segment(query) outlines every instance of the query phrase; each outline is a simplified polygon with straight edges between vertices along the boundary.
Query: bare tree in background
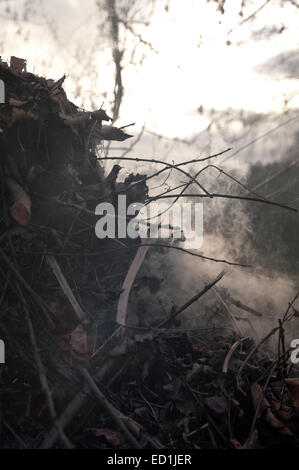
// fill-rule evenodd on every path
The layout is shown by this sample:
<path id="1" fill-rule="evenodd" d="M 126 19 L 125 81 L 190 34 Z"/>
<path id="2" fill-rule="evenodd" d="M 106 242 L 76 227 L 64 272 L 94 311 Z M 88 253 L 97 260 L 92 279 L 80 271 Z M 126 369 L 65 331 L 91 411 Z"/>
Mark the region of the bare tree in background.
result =
<path id="1" fill-rule="evenodd" d="M 115 67 L 114 103 L 113 106 L 113 122 L 115 122 L 119 116 L 120 108 L 124 94 L 123 77 L 122 75 L 124 67 L 122 63 L 125 52 L 129 52 L 130 58 L 128 64 L 134 64 L 133 59 L 137 49 L 140 44 L 144 46 L 151 51 L 158 53 L 149 42 L 144 39 L 141 34 L 137 33 L 133 27 L 134 22 L 139 25 L 148 26 L 149 22 L 145 20 L 146 14 L 149 19 L 153 13 L 155 5 L 155 0 L 151 0 L 146 6 L 138 0 L 130 0 L 126 2 L 122 2 L 119 0 L 103 0 L 98 0 L 97 4 L 100 10 L 104 7 L 108 14 L 109 29 L 112 46 L 112 55 Z M 127 41 L 127 32 L 130 36 L 130 42 Z"/>
<path id="2" fill-rule="evenodd" d="M 73 34 L 82 30 L 82 36 L 85 36 L 83 27 L 88 25 L 89 17 L 85 19 L 72 30 L 66 41 L 62 36 L 63 30 L 58 29 L 57 12 L 54 17 L 46 2 L 38 0 L 25 0 L 22 5 L 6 0 L 0 0 L 0 17 L 9 21 L 15 26 L 17 35 L 26 43 L 30 37 L 32 27 L 44 25 L 45 32 L 49 34 L 49 41 L 53 42 L 59 53 L 65 57 L 66 71 L 71 70 L 73 80 L 76 84 L 75 97 L 84 96 L 79 80 L 88 75 L 93 90 L 98 89 L 97 81 L 101 73 L 98 56 L 99 52 L 104 49 L 106 43 L 112 50 L 112 58 L 115 69 L 115 79 L 111 102 L 112 108 L 113 121 L 116 121 L 119 116 L 121 104 L 124 96 L 123 75 L 124 70 L 129 64 L 135 66 L 140 65 L 149 52 L 157 52 L 148 40 L 143 39 L 143 35 L 150 22 L 156 6 L 156 0 L 150 0 L 146 2 L 138 0 L 93 0 L 98 11 L 97 22 L 97 34 L 88 45 L 88 52 L 81 41 L 73 42 Z M 1 49 L 5 54 L 5 27 L 0 33 L 0 43 Z M 90 93 L 89 101 L 93 107 L 98 108 L 98 97 Z M 110 90 L 101 89 L 102 97 L 111 97 Z M 49 58 L 44 58 L 45 63 Z M 71 53 L 69 46 L 72 45 Z"/>
<path id="3" fill-rule="evenodd" d="M 119 19 L 118 15 L 116 11 L 116 0 L 105 0 L 105 6 L 107 10 L 109 16 L 108 17 L 110 25 L 110 31 L 112 42 L 112 53 L 115 66 L 115 78 L 114 95 L 113 118 L 113 123 L 117 120 L 124 92 L 123 88 L 122 77 L 122 67 L 121 63 L 123 55 L 123 52 L 120 48 L 119 25 Z"/>

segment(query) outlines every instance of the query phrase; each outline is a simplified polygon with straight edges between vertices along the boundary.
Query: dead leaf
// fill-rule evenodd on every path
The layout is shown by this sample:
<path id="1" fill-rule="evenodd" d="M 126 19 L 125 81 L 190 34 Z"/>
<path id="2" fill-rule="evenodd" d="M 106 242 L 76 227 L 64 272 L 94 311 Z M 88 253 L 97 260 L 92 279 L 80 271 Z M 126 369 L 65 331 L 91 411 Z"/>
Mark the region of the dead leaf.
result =
<path id="1" fill-rule="evenodd" d="M 10 67 L 12 71 L 16 73 L 20 73 L 24 71 L 26 71 L 26 60 L 21 58 L 18 58 L 14 56 L 12 56 L 10 60 Z"/>
<path id="2" fill-rule="evenodd" d="M 199 364 L 196 361 L 193 365 L 192 369 L 187 373 L 187 381 L 189 382 L 195 378 L 199 373 L 203 371 L 203 365 Z"/>
<path id="3" fill-rule="evenodd" d="M 121 442 L 116 432 L 112 430 L 106 428 L 103 428 L 99 429 L 90 429 L 94 434 L 97 437 L 104 437 L 107 441 L 108 443 L 117 448 L 118 448 L 121 446 Z"/>
<path id="4" fill-rule="evenodd" d="M 188 416 L 186 416 L 182 418 L 176 423 L 176 428 L 183 432 L 184 434 L 188 434 L 190 431 L 190 417 Z"/>
<path id="5" fill-rule="evenodd" d="M 76 316 L 72 307 L 69 302 L 60 301 L 53 306 L 53 320 L 55 328 L 55 334 L 58 336 L 63 336 L 71 334 L 73 329 L 75 326 Z"/>
<path id="6" fill-rule="evenodd" d="M 82 325 L 78 325 L 73 331 L 70 336 L 70 340 L 69 341 L 72 348 L 75 353 L 81 356 L 84 356 L 89 355 L 90 350 L 89 343 L 89 339 L 87 334 L 85 330 Z"/>
<path id="7" fill-rule="evenodd" d="M 284 382 L 288 390 L 289 394 L 294 406 L 297 408 L 299 408 L 299 378 L 287 378 L 289 379 L 284 379 Z"/>
<path id="8" fill-rule="evenodd" d="M 218 396 L 210 396 L 212 397 L 207 397 L 205 400 L 205 402 L 211 410 L 215 413 L 219 415 L 224 414 L 227 412 L 227 401 L 224 397 Z"/>
<path id="9" fill-rule="evenodd" d="M 10 194 L 11 202 L 10 210 L 12 218 L 18 223 L 23 226 L 28 225 L 31 217 L 31 201 L 29 197 L 22 187 L 14 180 L 12 178 L 6 177 L 5 182 Z"/>
<path id="10" fill-rule="evenodd" d="M 281 434 L 288 435 L 292 435 L 292 433 L 288 427 L 281 421 L 276 417 L 271 409 L 271 405 L 267 398 L 264 395 L 264 393 L 260 385 L 256 383 L 254 383 L 251 388 L 251 392 L 253 403 L 255 410 L 259 407 L 258 419 L 263 415 L 264 419 L 273 427 L 278 430 Z"/>
<path id="11" fill-rule="evenodd" d="M 35 120 L 39 117 L 31 111 L 32 110 L 26 111 L 17 107 L 12 107 L 11 120 L 11 124 L 12 124 L 17 121 L 21 120 L 25 120 L 27 119 L 31 120 Z"/>
<path id="12" fill-rule="evenodd" d="M 150 414 L 148 408 L 144 407 L 139 407 L 134 410 L 134 414 L 139 420 L 143 420 L 145 422 L 149 421 L 150 417 Z"/>
<path id="13" fill-rule="evenodd" d="M 23 101 L 16 99 L 12 97 L 9 100 L 9 105 L 15 107 L 21 107 L 28 103 L 28 100 Z"/>
<path id="14" fill-rule="evenodd" d="M 270 425 L 278 430 L 282 434 L 291 436 L 293 435 L 289 428 L 277 418 L 276 417 L 273 412 L 269 409 L 267 409 L 265 417 L 265 419 Z"/>
<path id="15" fill-rule="evenodd" d="M 272 408 L 275 412 L 276 416 L 282 421 L 285 422 L 291 419 L 294 415 L 294 411 L 292 407 L 290 406 L 285 405 L 281 400 L 278 400 L 274 394 L 268 391 L 267 396 Z"/>
<path id="16" fill-rule="evenodd" d="M 173 381 L 168 384 L 163 386 L 163 389 L 171 394 L 171 398 L 175 398 L 179 392 L 182 384 L 181 380 L 179 377 L 175 377 Z"/>

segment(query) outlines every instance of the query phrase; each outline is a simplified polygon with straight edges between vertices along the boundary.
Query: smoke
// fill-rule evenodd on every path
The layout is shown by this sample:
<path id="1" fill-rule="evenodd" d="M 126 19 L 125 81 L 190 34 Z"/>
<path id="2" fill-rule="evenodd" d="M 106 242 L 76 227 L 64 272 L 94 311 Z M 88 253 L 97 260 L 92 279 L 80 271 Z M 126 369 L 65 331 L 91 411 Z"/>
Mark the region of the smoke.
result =
<path id="1" fill-rule="evenodd" d="M 184 312 L 182 325 L 186 328 L 203 328 L 206 336 L 208 328 L 215 328 L 219 335 L 227 338 L 234 329 L 231 317 L 235 319 L 242 334 L 259 341 L 273 328 L 279 325 L 278 319 L 282 319 L 291 301 L 299 290 L 298 262 L 299 258 L 297 238 L 299 227 L 298 215 L 283 209 L 253 202 L 216 198 L 204 200 L 204 236 L 203 243 L 198 253 L 220 260 L 251 265 L 248 267 L 230 266 L 224 263 L 208 261 L 171 249 L 164 255 L 156 251 L 152 252 L 143 270 L 143 275 L 147 272 L 150 276 L 159 278 L 162 287 L 156 297 L 157 304 L 154 310 L 161 313 L 158 304 L 162 302 L 168 312 L 172 306 L 179 307 L 200 291 L 204 286 L 214 280 L 225 267 L 226 273 L 216 288 L 211 290 Z M 235 178 L 252 187 L 285 169 L 294 159 L 294 149 L 297 145 L 297 137 L 286 151 L 286 157 L 284 161 L 264 165 L 260 164 L 251 165 L 248 169 L 237 169 L 230 171 Z M 286 172 L 266 184 L 261 191 L 264 195 L 282 188 L 278 200 L 287 202 L 295 199 L 299 170 L 292 167 L 291 174 Z M 200 181 L 208 191 L 230 194 L 247 194 L 236 183 L 211 168 L 205 172 Z M 294 318 L 286 328 L 287 343 L 299 336 L 299 320 Z M 274 348 L 278 342 L 276 338 L 271 342 Z M 293 304 L 299 310 L 299 301 Z M 287 181 L 287 189 L 283 189 Z M 223 308 L 223 301 L 227 308 Z"/>

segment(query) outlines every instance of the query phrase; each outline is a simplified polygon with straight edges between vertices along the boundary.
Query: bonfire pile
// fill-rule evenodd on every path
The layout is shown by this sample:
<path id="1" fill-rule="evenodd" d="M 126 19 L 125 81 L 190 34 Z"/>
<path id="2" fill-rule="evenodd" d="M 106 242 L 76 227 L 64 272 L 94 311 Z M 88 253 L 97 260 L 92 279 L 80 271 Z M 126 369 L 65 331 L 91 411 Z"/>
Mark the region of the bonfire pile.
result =
<path id="1" fill-rule="evenodd" d="M 275 361 L 256 347 L 249 338 L 238 338 L 233 331 L 225 340 L 215 333 L 208 339 L 202 331 L 185 331 L 173 309 L 164 322 L 147 326 L 127 326 L 125 319 L 129 295 L 142 262 L 152 249 L 135 240 L 98 239 L 95 234 L 95 206 L 102 201 L 117 204 L 117 196 L 124 193 L 130 202 L 144 202 L 147 196 L 146 175 L 130 174 L 122 183 L 117 180 L 121 167 L 116 164 L 106 176 L 99 159 L 99 150 L 103 140 L 124 140 L 132 136 L 109 124 L 110 118 L 103 109 L 90 112 L 82 110 L 69 101 L 62 87 L 65 77 L 57 81 L 49 80 L 27 72 L 25 60 L 12 58 L 10 64 L 0 61 L 0 78 L 5 84 L 5 103 L 0 105 L 1 248 L 0 335 L 6 346 L 6 363 L 0 366 L 1 433 L 0 448 L 50 448 L 55 447 L 80 448 L 248 448 L 283 445 L 298 446 L 299 396 L 298 379 L 287 376 L 286 351 Z M 153 298 L 160 286 L 157 282 L 151 289 Z M 283 327 L 279 332 L 283 344 Z"/>

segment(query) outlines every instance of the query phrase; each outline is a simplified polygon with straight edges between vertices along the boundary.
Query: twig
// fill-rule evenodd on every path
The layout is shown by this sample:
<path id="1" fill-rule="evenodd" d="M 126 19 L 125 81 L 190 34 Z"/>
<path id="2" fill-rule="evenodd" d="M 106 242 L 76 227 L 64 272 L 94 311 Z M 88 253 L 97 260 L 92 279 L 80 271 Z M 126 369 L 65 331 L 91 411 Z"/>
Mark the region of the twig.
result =
<path id="1" fill-rule="evenodd" d="M 237 334 L 241 337 L 245 336 L 244 335 L 239 326 L 233 314 L 228 306 L 220 294 L 217 288 L 215 287 L 213 287 L 213 291 L 216 297 L 221 304 L 231 321 L 234 328 Z"/>
<path id="2" fill-rule="evenodd" d="M 27 449 L 28 449 L 28 447 L 24 441 L 16 432 L 8 423 L 3 417 L 2 421 L 5 426 L 11 433 L 22 448 Z"/>
<path id="3" fill-rule="evenodd" d="M 62 413 L 59 419 L 59 423 L 62 429 L 66 427 L 79 412 L 85 404 L 89 397 L 89 388 L 87 385 L 83 385 L 82 390 L 79 391 L 65 409 Z M 165 447 L 155 438 L 153 438 L 147 434 L 137 422 L 130 418 L 125 417 L 122 413 L 117 410 L 116 413 L 118 413 L 120 418 L 125 421 L 127 426 L 136 437 L 144 436 L 154 449 L 161 449 Z M 58 437 L 57 429 L 53 426 L 49 433 L 45 438 L 40 448 L 43 449 L 49 449 L 53 447 Z M 103 369 L 97 375 L 100 379 L 103 375 Z M 119 359 L 115 358 L 113 363 Z M 113 408 L 112 404 L 109 405 Z"/>
<path id="4" fill-rule="evenodd" d="M 222 369 L 222 373 L 227 375 L 229 363 L 234 352 L 242 342 L 249 338 L 248 337 L 244 337 L 235 342 L 231 347 L 225 358 Z"/>
<path id="5" fill-rule="evenodd" d="M 279 328 L 278 349 L 278 356 L 279 360 L 278 361 L 278 365 L 280 365 L 280 358 L 282 354 L 282 374 L 283 378 L 287 378 L 287 360 L 286 356 L 285 339 L 285 334 L 283 326 L 283 323 L 281 319 L 279 319 Z"/>
<path id="6" fill-rule="evenodd" d="M 61 269 L 54 256 L 47 255 L 46 260 L 48 264 L 52 270 L 62 290 L 72 306 L 76 314 L 79 321 L 87 322 L 86 314 L 80 306 L 73 293 Z"/>
<path id="7" fill-rule="evenodd" d="M 254 18 L 270 1 L 271 0 L 266 0 L 264 3 L 251 14 L 243 20 L 240 22 L 238 26 L 240 26 Z M 233 31 L 233 27 L 232 29 L 226 34 L 229 34 Z"/>
<path id="8" fill-rule="evenodd" d="M 225 273 L 223 270 L 217 277 L 214 281 L 209 284 L 206 285 L 199 293 L 194 296 L 187 302 L 179 308 L 172 313 L 171 314 L 168 318 L 159 323 L 157 327 L 159 328 L 164 327 L 167 323 L 171 321 L 195 302 L 206 293 L 222 279 Z"/>
<path id="9" fill-rule="evenodd" d="M 299 3 L 296 2 L 298 1 L 293 0 L 289 0 L 291 4 L 297 8 L 299 8 Z"/>
<path id="10" fill-rule="evenodd" d="M 121 159 L 131 161 L 140 162 L 138 161 L 150 163 L 160 164 L 164 165 L 164 168 L 155 173 L 140 180 L 132 184 L 130 187 L 141 183 L 159 175 L 166 170 L 171 168 L 176 170 L 180 172 L 186 176 L 204 191 L 206 195 L 209 195 L 208 191 L 203 188 L 197 180 L 189 173 L 185 171 L 180 168 L 182 166 L 189 165 L 189 164 L 202 162 L 216 157 L 221 155 L 232 149 L 229 148 L 217 154 L 206 157 L 199 159 L 194 159 L 189 161 L 183 162 L 176 164 L 171 164 L 161 160 L 155 159 L 141 158 L 125 157 L 119 158 L 121 157 L 97 157 L 96 160 L 119 160 Z"/>
<path id="11" fill-rule="evenodd" d="M 183 197 L 188 198 L 211 198 L 209 199 L 217 198 L 221 198 L 241 200 L 248 201 L 258 202 L 290 210 L 297 213 L 299 211 L 294 208 L 287 205 L 272 201 L 252 197 L 232 195 L 215 193 L 209 193 L 208 195 L 204 194 L 197 194 L 191 193 L 189 194 L 180 194 L 179 198 Z M 173 195 L 155 196 L 147 198 L 150 202 L 161 199 L 174 198 L 178 197 L 177 193 Z"/>
<path id="12" fill-rule="evenodd" d="M 133 161 L 138 162 L 136 163 L 141 162 L 159 164 L 166 166 L 166 170 L 168 168 L 173 168 L 188 165 L 202 162 L 215 158 L 224 154 L 230 151 L 233 148 L 227 148 L 225 150 L 209 156 L 201 158 L 197 158 L 176 164 L 171 164 L 166 162 L 162 160 L 151 158 L 129 157 L 122 157 L 123 160 Z M 120 158 L 121 157 L 116 157 L 106 156 L 104 157 L 97 157 L 96 160 L 119 160 Z M 140 183 L 140 182 L 144 180 L 139 180 L 136 184 Z"/>
<path id="13" fill-rule="evenodd" d="M 112 54 L 115 66 L 115 74 L 114 97 L 113 122 L 117 120 L 124 92 L 122 80 L 122 66 L 121 64 L 123 52 L 120 50 L 119 43 L 119 18 L 116 9 L 116 4 L 115 0 L 106 0 L 105 2 L 106 8 L 108 12 L 108 18 L 110 22 L 111 37 L 113 44 Z"/>
<path id="14" fill-rule="evenodd" d="M 123 326 L 124 325 L 120 325 L 104 342 L 96 351 L 94 351 L 90 357 L 90 359 L 92 359 L 108 344 L 112 339 L 113 338 L 122 330 Z"/>
<path id="15" fill-rule="evenodd" d="M 237 179 L 219 167 L 215 165 L 209 164 L 209 165 L 205 167 L 205 170 L 209 168 L 213 168 L 217 170 L 221 173 L 228 177 L 230 179 L 237 183 L 237 184 L 250 193 L 259 198 L 271 202 L 268 198 L 264 196 L 257 193 L 242 183 Z"/>
<path id="16" fill-rule="evenodd" d="M 226 158 L 224 159 L 222 163 L 226 162 L 242 151 L 249 147 L 253 144 L 263 139 L 277 130 L 281 128 L 290 123 L 299 119 L 299 114 L 281 123 L 263 134 L 260 135 L 255 138 L 249 142 L 245 144 L 238 149 Z"/>
<path id="17" fill-rule="evenodd" d="M 164 248 L 168 248 L 178 250 L 182 252 L 202 259 L 207 261 L 211 261 L 220 263 L 224 263 L 229 265 L 243 267 L 251 267 L 251 265 L 235 263 L 222 259 L 218 259 L 199 254 L 183 248 L 173 245 L 169 245 L 160 243 L 143 243 L 144 246 L 160 247 Z M 62 256 L 82 256 L 87 257 L 92 256 L 92 257 L 96 256 L 100 256 L 104 254 L 113 253 L 120 250 L 131 249 L 139 248 L 140 244 L 137 245 L 123 246 L 113 249 L 90 253 L 90 252 L 60 252 L 55 253 L 55 257 Z M 39 252 L 33 251 L 35 252 L 26 252 L 29 254 L 40 255 L 38 254 L 49 255 L 53 255 L 53 252 Z"/>
<path id="18" fill-rule="evenodd" d="M 241 380 L 241 375 L 246 365 L 249 361 L 255 352 L 272 336 L 278 331 L 280 327 L 276 327 L 271 330 L 258 344 L 253 347 L 253 348 L 249 353 L 246 358 L 243 362 L 238 372 L 238 376 Z"/>
<path id="19" fill-rule="evenodd" d="M 196 180 L 198 176 L 209 168 L 213 168 L 217 170 L 226 176 L 231 179 L 239 185 L 244 189 L 255 196 L 266 201 L 271 202 L 268 198 L 255 192 L 242 183 L 237 179 L 231 175 L 229 174 L 219 167 L 211 164 L 209 164 L 203 168 L 198 171 L 195 176 Z M 192 183 L 192 181 L 190 181 L 184 185 L 184 187 L 181 192 L 177 195 L 175 199 L 170 205 L 167 209 L 156 215 L 155 217 L 161 216 L 162 215 L 172 207 L 184 193 Z M 172 192 L 175 188 L 171 189 L 169 189 L 169 190 L 156 196 L 154 196 L 158 199 L 166 193 Z M 274 204 L 278 204 L 275 201 Z"/>
<path id="20" fill-rule="evenodd" d="M 113 420 L 124 434 L 128 441 L 133 447 L 135 449 L 140 449 L 142 448 L 139 444 L 135 438 L 128 429 L 121 418 L 120 419 L 119 413 L 114 406 L 112 406 L 105 396 L 100 390 L 86 368 L 79 366 L 79 370 L 86 381 L 90 389 L 94 394 L 97 398 L 101 405 L 106 411 Z"/>
<path id="21" fill-rule="evenodd" d="M 288 320 L 288 315 L 290 310 L 293 306 L 295 302 L 299 297 L 299 291 L 294 297 L 292 301 L 290 302 L 286 311 L 283 318 L 283 323 Z"/>
<path id="22" fill-rule="evenodd" d="M 206 409 L 206 408 L 198 396 L 198 394 L 195 394 L 193 390 L 187 382 L 185 382 L 185 385 L 190 392 L 192 394 L 200 409 L 205 415 L 207 419 L 211 425 L 217 433 L 222 440 L 227 444 L 227 439 L 223 433 L 216 424 L 214 420 Z"/>
<path id="23" fill-rule="evenodd" d="M 120 18 L 118 18 L 118 21 L 134 36 L 138 38 L 141 43 L 148 47 L 149 47 L 149 49 L 157 54 L 159 54 L 159 53 L 152 45 L 152 44 L 142 38 L 142 36 L 136 32 L 135 31 L 127 22 Z"/>
<path id="24" fill-rule="evenodd" d="M 134 141 L 132 141 L 131 145 L 124 151 L 120 157 L 120 160 L 124 158 L 128 153 L 130 153 L 135 146 L 140 140 L 143 134 L 144 130 L 144 125 Z M 122 129 L 126 126 L 124 126 L 120 128 Z"/>
<path id="25" fill-rule="evenodd" d="M 276 364 L 274 364 L 272 368 L 270 370 L 268 377 L 264 386 L 262 390 L 261 391 L 259 399 L 256 408 L 255 412 L 250 431 L 249 435 L 244 445 L 245 449 L 247 445 L 251 440 L 254 432 L 255 425 L 259 415 L 261 407 L 265 397 L 265 393 L 268 386 L 274 370 L 275 370 Z"/>
<path id="26" fill-rule="evenodd" d="M 35 336 L 34 330 L 29 311 L 26 305 L 24 305 L 25 315 L 29 331 L 30 338 L 37 367 L 39 374 L 41 385 L 46 397 L 48 408 L 55 427 L 62 441 L 67 449 L 73 449 L 73 446 L 65 434 L 58 421 L 57 418 L 55 407 L 49 387 L 45 371 L 40 355 L 38 347 Z M 26 303 L 21 290 L 19 286 L 17 286 L 19 294 L 22 299 L 24 303 Z"/>
<path id="27" fill-rule="evenodd" d="M 193 256 L 198 257 L 205 260 L 214 262 L 227 264 L 232 266 L 247 267 L 252 267 L 249 265 L 231 262 L 223 259 L 218 259 L 199 254 L 183 248 L 173 245 L 169 245 L 160 243 L 154 243 L 150 244 L 146 242 L 142 244 L 145 246 L 160 247 L 164 248 L 168 248 L 177 250 L 190 255 Z"/>
<path id="28" fill-rule="evenodd" d="M 259 183 L 252 188 L 254 190 L 259 189 L 268 183 L 274 180 L 274 179 L 282 174 L 294 166 L 296 166 L 299 162 L 299 160 L 295 160 L 288 165 L 282 169 L 276 172 Z"/>
<path id="29" fill-rule="evenodd" d="M 0 254 L 9 269 L 11 269 L 15 275 L 18 279 L 18 280 L 26 289 L 30 294 L 45 315 L 47 320 L 52 327 L 51 311 L 50 313 L 50 311 L 43 301 L 39 296 L 28 284 L 23 277 L 15 267 L 0 247 Z"/>
<path id="30" fill-rule="evenodd" d="M 239 301 L 235 299 L 231 298 L 230 299 L 231 303 L 238 307 L 240 309 L 253 314 L 254 315 L 258 317 L 263 317 L 264 315 L 260 312 L 245 305 Z"/>
<path id="31" fill-rule="evenodd" d="M 124 129 L 135 125 L 137 123 L 133 122 L 135 123 L 131 123 L 120 127 L 118 128 L 122 130 Z"/>
<path id="32" fill-rule="evenodd" d="M 57 421 L 61 429 L 64 429 L 74 417 L 78 414 L 80 410 L 86 402 L 88 395 L 88 387 L 83 387 L 82 391 L 78 392 L 72 400 L 65 409 Z M 59 436 L 56 426 L 53 425 L 52 429 L 44 439 L 39 449 L 49 449 L 53 447 L 55 443 Z"/>

